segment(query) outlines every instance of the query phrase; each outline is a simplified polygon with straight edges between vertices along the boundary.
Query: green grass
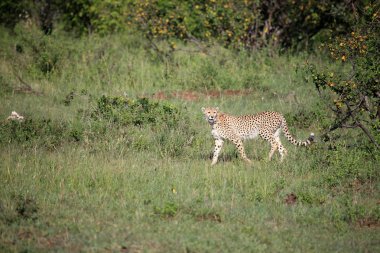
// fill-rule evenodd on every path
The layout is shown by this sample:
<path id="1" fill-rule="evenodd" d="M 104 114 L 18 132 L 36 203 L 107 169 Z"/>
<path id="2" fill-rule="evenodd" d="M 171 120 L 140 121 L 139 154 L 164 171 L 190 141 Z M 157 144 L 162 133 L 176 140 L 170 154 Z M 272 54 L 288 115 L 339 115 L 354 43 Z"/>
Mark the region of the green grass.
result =
<path id="1" fill-rule="evenodd" d="M 379 155 L 370 149 L 361 133 L 338 131 L 328 143 L 317 138 L 318 142 L 309 149 L 298 148 L 283 140 L 289 154 L 281 164 L 277 154 L 273 161 L 266 161 L 270 146 L 262 140 L 246 141 L 247 154 L 253 161 L 252 166 L 242 162 L 232 144 L 227 143 L 223 148 L 219 163 L 213 167 L 209 166 L 213 143 L 208 123 L 204 120 L 200 110 L 202 106 L 217 105 L 224 111 L 235 114 L 246 114 L 269 110 L 281 111 L 287 117 L 292 133 L 299 139 L 304 139 L 313 131 L 319 136 L 324 126 L 329 124 L 328 112 L 318 98 L 313 86 L 304 80 L 305 74 L 301 67 L 308 60 L 320 65 L 329 64 L 322 59 L 311 55 L 268 55 L 263 51 L 250 54 L 233 52 L 213 45 L 208 55 L 183 51 L 195 49 L 190 45 L 179 45 L 180 50 L 162 62 L 144 40 L 135 35 L 117 35 L 106 38 L 93 37 L 77 39 L 58 33 L 44 38 L 35 31 L 20 27 L 18 33 L 11 35 L 2 29 L 0 68 L 1 101 L 0 116 L 3 120 L 14 110 L 25 116 L 28 120 L 18 126 L 2 120 L 0 142 L 0 251 L 9 252 L 115 252 L 365 252 L 379 252 Z M 181 117 L 173 119 L 176 124 L 168 127 L 168 122 L 134 124 L 93 115 L 97 108 L 97 102 L 102 95 L 121 97 L 126 93 L 131 100 L 160 91 L 196 90 L 201 93 L 213 89 L 251 89 L 247 96 L 223 96 L 216 98 L 201 96 L 193 102 L 174 98 L 167 102 L 158 101 L 159 105 L 167 103 L 181 113 Z M 50 57 L 57 54 L 57 62 L 52 72 L 44 73 L 45 69 L 38 65 L 42 53 L 36 53 L 24 42 L 25 38 L 44 45 L 41 50 Z M 21 84 L 15 73 L 42 95 L 26 94 L 13 92 Z M 296 203 L 288 205 L 284 202 L 291 193 L 297 196 Z M 23 53 L 17 53 L 13 48 L 22 42 Z M 155 111 L 148 111 L 147 116 L 165 117 Z M 68 93 L 74 91 L 73 99 L 66 103 Z M 116 110 L 115 118 L 123 117 L 123 111 Z M 127 117 L 139 117 L 133 113 Z"/>

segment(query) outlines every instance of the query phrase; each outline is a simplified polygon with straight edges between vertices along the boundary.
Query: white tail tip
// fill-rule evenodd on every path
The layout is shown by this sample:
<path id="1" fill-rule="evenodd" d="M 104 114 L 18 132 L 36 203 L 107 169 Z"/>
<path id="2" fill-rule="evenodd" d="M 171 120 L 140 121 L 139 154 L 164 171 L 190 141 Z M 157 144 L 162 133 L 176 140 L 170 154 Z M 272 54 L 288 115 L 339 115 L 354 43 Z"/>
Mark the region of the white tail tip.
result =
<path id="1" fill-rule="evenodd" d="M 315 138 L 315 137 L 314 133 L 311 133 L 308 139 L 310 142 L 313 142 Z"/>

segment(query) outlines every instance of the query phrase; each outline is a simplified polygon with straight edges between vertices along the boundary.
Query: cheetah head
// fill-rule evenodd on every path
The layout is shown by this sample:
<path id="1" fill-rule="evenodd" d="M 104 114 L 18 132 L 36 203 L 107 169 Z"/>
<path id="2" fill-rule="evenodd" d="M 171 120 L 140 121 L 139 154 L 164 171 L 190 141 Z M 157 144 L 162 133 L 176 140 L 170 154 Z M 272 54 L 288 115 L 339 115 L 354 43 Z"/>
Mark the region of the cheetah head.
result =
<path id="1" fill-rule="evenodd" d="M 206 119 L 209 123 L 209 124 L 213 125 L 216 122 L 218 114 L 219 109 L 217 106 L 216 108 L 210 107 L 202 107 L 202 112 L 203 112 Z"/>

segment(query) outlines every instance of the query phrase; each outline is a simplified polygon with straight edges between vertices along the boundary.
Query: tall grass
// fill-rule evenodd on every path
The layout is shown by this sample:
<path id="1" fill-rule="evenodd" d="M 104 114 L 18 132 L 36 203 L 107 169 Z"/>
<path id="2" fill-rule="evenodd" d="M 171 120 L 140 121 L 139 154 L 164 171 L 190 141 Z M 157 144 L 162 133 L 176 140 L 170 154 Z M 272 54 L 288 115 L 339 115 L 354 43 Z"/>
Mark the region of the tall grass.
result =
<path id="1" fill-rule="evenodd" d="M 311 55 L 282 55 L 265 52 L 235 52 L 212 44 L 206 54 L 192 51 L 198 49 L 193 45 L 178 45 L 178 50 L 163 58 L 145 41 L 137 35 L 124 34 L 101 38 L 95 37 L 75 38 L 59 33 L 47 37 L 20 26 L 12 36 L 2 29 L 0 68 L 1 96 L 0 118 L 5 119 L 13 109 L 26 117 L 24 122 L 1 122 L 0 151 L 0 251 L 11 252 L 85 251 L 158 252 L 248 252 L 315 252 L 338 251 L 343 252 L 378 251 L 380 247 L 378 240 L 380 211 L 378 203 L 379 187 L 378 154 L 368 150 L 364 138 L 355 132 L 336 132 L 328 141 L 319 139 L 310 149 L 297 148 L 284 141 L 289 153 L 282 164 L 277 155 L 273 161 L 267 161 L 269 146 L 264 140 L 245 142 L 248 156 L 254 161 L 250 166 L 241 161 L 233 145 L 227 143 L 223 148 L 220 160 L 216 167 L 209 167 L 213 143 L 208 124 L 199 111 L 202 106 L 217 105 L 224 111 L 235 114 L 245 114 L 268 110 L 280 111 L 287 117 L 293 134 L 299 139 L 306 138 L 312 130 L 317 136 L 329 122 L 328 114 L 311 85 L 305 81 L 302 66 L 306 60 L 321 64 L 329 64 L 324 59 Z M 197 90 L 200 94 L 220 89 L 250 89 L 247 95 L 211 97 L 200 95 L 193 102 L 174 97 L 168 101 L 153 100 L 150 96 L 159 91 Z M 99 106 L 102 95 L 123 102 Z M 143 95 L 152 107 L 132 106 Z M 180 117 L 157 109 L 168 106 L 179 113 Z M 19 91 L 23 84 L 20 79 L 38 93 Z M 151 121 L 140 119 L 141 114 L 145 117 L 164 120 Z M 161 50 L 168 50 L 163 42 L 158 44 Z M 124 110 L 119 105 L 129 105 Z"/>

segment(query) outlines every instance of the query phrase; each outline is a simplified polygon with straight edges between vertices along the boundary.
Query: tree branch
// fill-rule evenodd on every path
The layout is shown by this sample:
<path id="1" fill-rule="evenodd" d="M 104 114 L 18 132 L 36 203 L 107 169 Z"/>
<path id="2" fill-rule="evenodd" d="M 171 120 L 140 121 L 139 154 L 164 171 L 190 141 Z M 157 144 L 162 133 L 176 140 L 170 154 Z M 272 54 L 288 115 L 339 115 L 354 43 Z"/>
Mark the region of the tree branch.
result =
<path id="1" fill-rule="evenodd" d="M 358 127 L 362 129 L 362 130 L 368 137 L 376 147 L 378 149 L 380 149 L 380 146 L 374 138 L 369 131 L 364 125 L 359 122 L 356 122 L 356 124 Z"/>

